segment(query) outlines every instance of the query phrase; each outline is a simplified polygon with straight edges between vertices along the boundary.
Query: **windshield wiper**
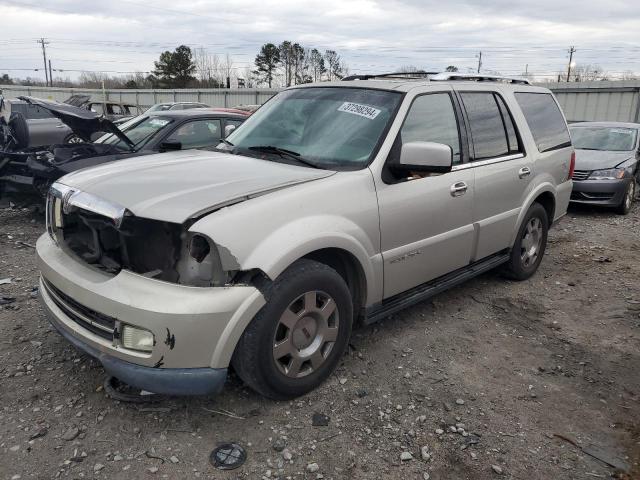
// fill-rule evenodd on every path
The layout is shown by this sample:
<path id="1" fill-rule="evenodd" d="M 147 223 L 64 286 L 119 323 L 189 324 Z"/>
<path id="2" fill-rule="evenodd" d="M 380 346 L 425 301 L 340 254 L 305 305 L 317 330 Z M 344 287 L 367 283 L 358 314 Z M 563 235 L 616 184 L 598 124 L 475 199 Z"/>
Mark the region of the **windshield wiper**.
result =
<path id="1" fill-rule="evenodd" d="M 233 147 L 234 146 L 236 146 L 233 143 L 228 141 L 229 140 L 223 139 L 218 140 L 220 141 L 220 142 Z"/>
<path id="2" fill-rule="evenodd" d="M 252 146 L 247 149 L 257 151 L 268 153 L 274 153 L 279 155 L 282 157 L 286 157 L 294 160 L 300 163 L 313 168 L 322 169 L 322 167 L 304 158 L 297 152 L 275 146 L 267 145 L 263 145 L 259 146 Z"/>

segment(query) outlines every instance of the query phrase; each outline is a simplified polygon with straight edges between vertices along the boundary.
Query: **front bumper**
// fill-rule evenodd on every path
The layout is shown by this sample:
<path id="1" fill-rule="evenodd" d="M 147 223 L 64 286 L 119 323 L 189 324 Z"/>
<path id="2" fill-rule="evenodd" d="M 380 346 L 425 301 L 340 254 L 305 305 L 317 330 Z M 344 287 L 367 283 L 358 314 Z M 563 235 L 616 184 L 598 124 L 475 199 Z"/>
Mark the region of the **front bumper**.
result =
<path id="1" fill-rule="evenodd" d="M 219 288 L 201 288 L 178 285 L 147 278 L 124 270 L 114 276 L 93 269 L 55 245 L 47 233 L 39 238 L 36 247 L 39 267 L 41 272 L 41 298 L 52 324 L 69 341 L 101 362 L 107 371 L 126 383 L 156 393 L 173 394 L 206 394 L 215 392 L 222 388 L 239 329 L 243 329 L 264 304 L 264 298 L 258 290 L 249 286 L 238 286 Z M 124 323 L 151 331 L 155 340 L 152 352 L 147 353 L 123 348 L 119 338 L 120 327 Z"/>
<path id="2" fill-rule="evenodd" d="M 620 205 L 623 201 L 626 190 L 629 184 L 633 179 L 631 178 L 623 178 L 614 180 L 595 180 L 573 181 L 573 189 L 571 195 L 571 202 L 576 203 L 589 204 L 614 207 Z"/>

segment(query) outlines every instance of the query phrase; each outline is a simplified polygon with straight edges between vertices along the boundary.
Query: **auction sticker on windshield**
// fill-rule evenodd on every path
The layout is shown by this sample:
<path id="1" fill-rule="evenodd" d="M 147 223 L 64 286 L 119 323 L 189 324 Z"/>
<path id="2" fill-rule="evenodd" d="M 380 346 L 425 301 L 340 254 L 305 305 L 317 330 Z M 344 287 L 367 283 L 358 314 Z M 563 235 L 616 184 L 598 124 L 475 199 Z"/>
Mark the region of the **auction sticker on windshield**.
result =
<path id="1" fill-rule="evenodd" d="M 155 119 L 150 120 L 150 125 L 156 127 L 163 127 L 169 123 L 171 122 L 169 121 L 171 120 L 154 118 Z"/>
<path id="2" fill-rule="evenodd" d="M 376 118 L 381 111 L 381 110 L 375 108 L 370 106 L 349 102 L 344 102 L 338 109 L 338 111 L 354 114 L 372 120 Z"/>

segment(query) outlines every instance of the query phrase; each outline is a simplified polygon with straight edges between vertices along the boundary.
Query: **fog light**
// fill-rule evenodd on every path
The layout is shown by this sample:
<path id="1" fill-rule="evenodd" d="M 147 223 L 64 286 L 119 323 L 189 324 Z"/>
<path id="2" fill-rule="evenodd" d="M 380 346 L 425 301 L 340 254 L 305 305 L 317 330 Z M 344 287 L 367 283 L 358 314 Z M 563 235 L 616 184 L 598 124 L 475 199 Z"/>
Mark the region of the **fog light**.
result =
<path id="1" fill-rule="evenodd" d="M 154 336 L 150 331 L 138 328 L 128 325 L 124 325 L 122 329 L 122 343 L 124 347 L 129 349 L 146 352 L 151 352 L 154 344 Z"/>

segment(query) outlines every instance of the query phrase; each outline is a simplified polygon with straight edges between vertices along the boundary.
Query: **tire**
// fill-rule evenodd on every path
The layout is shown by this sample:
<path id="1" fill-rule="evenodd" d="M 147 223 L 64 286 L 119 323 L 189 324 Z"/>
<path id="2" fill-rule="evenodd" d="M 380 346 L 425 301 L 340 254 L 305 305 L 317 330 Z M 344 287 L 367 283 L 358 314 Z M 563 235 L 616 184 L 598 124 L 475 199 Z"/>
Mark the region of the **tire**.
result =
<path id="1" fill-rule="evenodd" d="M 632 207 L 633 203 L 635 199 L 636 187 L 636 183 L 634 178 L 632 180 L 627 187 L 625 194 L 620 204 L 616 208 L 616 213 L 623 215 L 627 215 L 630 211 Z"/>
<path id="2" fill-rule="evenodd" d="M 507 277 L 514 280 L 521 281 L 528 279 L 536 272 L 545 252 L 547 241 L 549 225 L 549 219 L 546 211 L 542 205 L 538 203 L 534 203 L 530 207 L 525 216 L 520 227 L 510 255 L 510 259 L 504 268 L 504 272 Z"/>
<path id="3" fill-rule="evenodd" d="M 342 277 L 333 269 L 319 262 L 303 259 L 296 262 L 278 277 L 264 292 L 267 302 L 246 329 L 236 347 L 231 364 L 240 378 L 252 389 L 264 396 L 276 400 L 292 399 L 308 392 L 320 385 L 335 369 L 348 344 L 353 321 L 353 303 L 349 289 Z"/>
<path id="4" fill-rule="evenodd" d="M 28 147 L 30 143 L 30 136 L 29 132 L 28 125 L 25 118 L 22 114 L 18 112 L 12 113 L 8 124 L 13 134 L 16 143 L 14 149 L 17 150 L 23 149 Z"/>
<path id="5" fill-rule="evenodd" d="M 72 144 L 85 143 L 84 140 L 77 135 L 73 133 L 71 133 L 64 138 L 63 143 L 66 144 Z"/>

